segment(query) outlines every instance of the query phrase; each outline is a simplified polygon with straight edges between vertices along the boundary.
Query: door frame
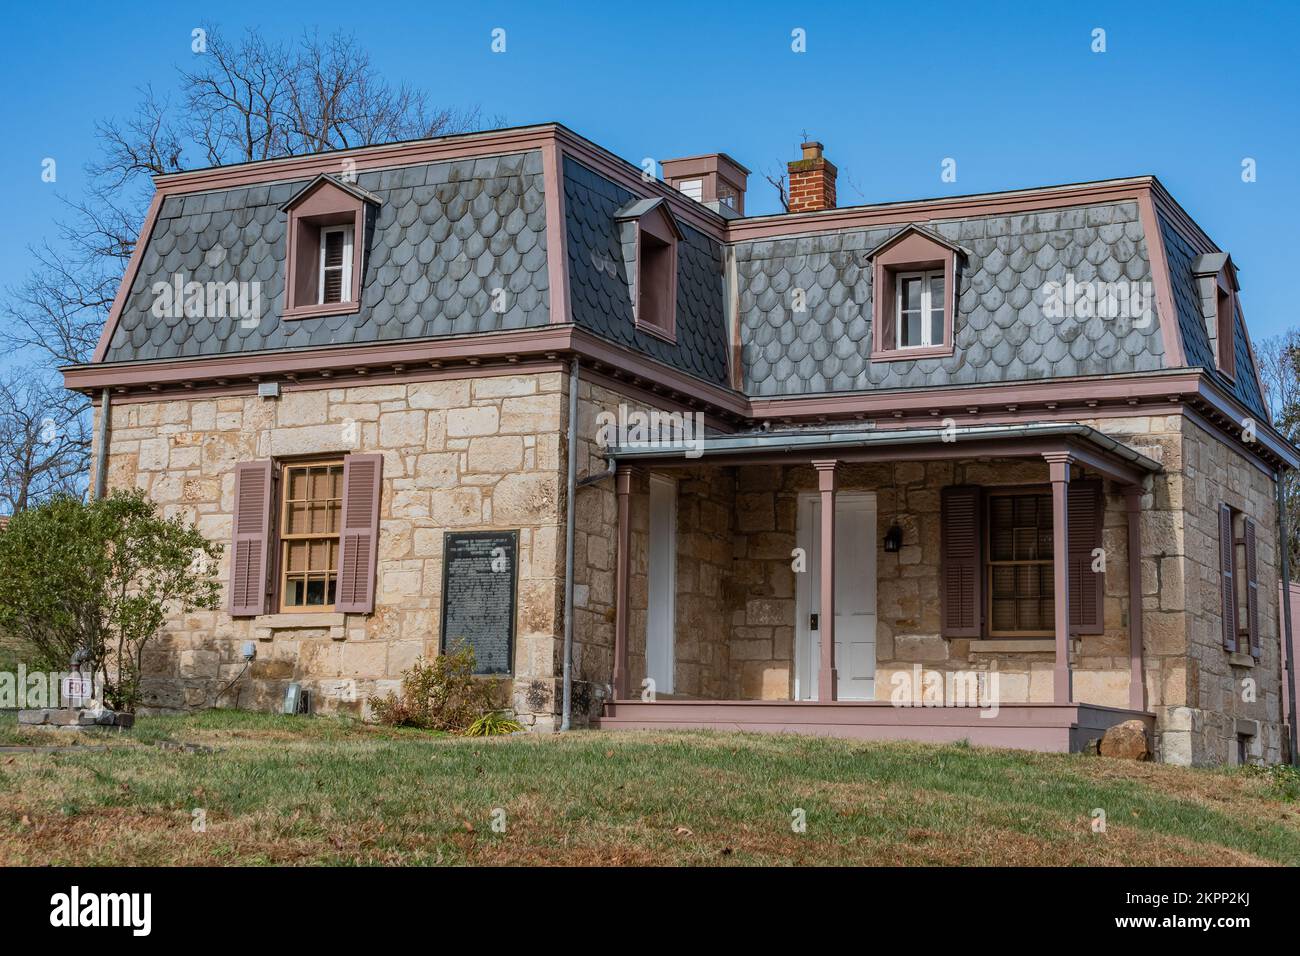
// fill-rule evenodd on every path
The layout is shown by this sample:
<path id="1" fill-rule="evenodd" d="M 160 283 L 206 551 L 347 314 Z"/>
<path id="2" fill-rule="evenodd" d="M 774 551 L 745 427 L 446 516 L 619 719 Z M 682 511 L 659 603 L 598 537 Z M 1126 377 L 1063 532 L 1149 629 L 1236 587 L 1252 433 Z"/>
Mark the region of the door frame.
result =
<path id="1" fill-rule="evenodd" d="M 656 678 L 655 693 L 672 694 L 675 690 L 675 624 L 676 606 L 677 524 L 679 484 L 677 478 L 652 472 L 649 476 L 649 489 L 647 505 L 648 519 L 646 548 L 648 605 L 646 619 L 645 652 L 645 669 L 647 677 L 651 676 L 651 614 L 658 603 L 655 599 L 654 583 L 662 572 L 666 579 L 667 614 L 666 663 L 667 683 Z M 666 569 L 655 569 L 653 546 L 656 526 L 654 510 L 654 489 L 656 485 L 671 488 L 671 519 L 666 526 L 668 558 Z"/>
<path id="2" fill-rule="evenodd" d="M 812 662 L 804 662 L 811 651 L 810 608 L 814 602 L 814 579 L 810 572 L 814 550 L 812 544 L 814 532 L 812 518 L 814 505 L 820 508 L 821 494 L 817 490 L 798 493 L 796 516 L 796 546 L 803 549 L 808 562 L 808 569 L 803 573 L 796 573 L 794 663 L 794 700 L 811 700 L 818 687 L 817 667 L 813 667 L 811 675 L 804 671 Z M 879 518 L 877 496 L 875 491 L 837 491 L 835 497 L 837 510 L 842 502 L 853 500 L 868 502 L 874 518 L 872 547 L 875 547 L 874 531 L 878 530 Z M 818 567 L 818 580 L 822 570 Z M 877 607 L 877 630 L 879 624 Z"/>

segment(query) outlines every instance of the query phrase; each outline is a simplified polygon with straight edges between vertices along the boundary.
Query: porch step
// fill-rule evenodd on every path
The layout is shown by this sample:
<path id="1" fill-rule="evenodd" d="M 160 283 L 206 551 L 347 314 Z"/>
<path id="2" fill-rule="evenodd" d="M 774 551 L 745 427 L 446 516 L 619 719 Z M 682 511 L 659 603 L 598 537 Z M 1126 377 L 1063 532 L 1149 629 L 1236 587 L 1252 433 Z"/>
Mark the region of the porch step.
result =
<path id="1" fill-rule="evenodd" d="M 1088 704 L 1057 704 L 1043 703 L 1004 705 L 996 711 L 961 707 L 898 707 L 886 701 L 848 701 L 829 703 L 794 701 L 701 701 L 663 700 L 650 703 L 634 700 L 608 703 L 596 726 L 606 730 L 660 730 L 699 729 L 767 733 L 794 733 L 874 740 L 909 740 L 944 744 L 964 740 L 976 745 L 1054 752 L 1079 752 L 1111 726 L 1129 719 L 1143 720 L 1153 731 L 1155 718 L 1151 714 Z"/>

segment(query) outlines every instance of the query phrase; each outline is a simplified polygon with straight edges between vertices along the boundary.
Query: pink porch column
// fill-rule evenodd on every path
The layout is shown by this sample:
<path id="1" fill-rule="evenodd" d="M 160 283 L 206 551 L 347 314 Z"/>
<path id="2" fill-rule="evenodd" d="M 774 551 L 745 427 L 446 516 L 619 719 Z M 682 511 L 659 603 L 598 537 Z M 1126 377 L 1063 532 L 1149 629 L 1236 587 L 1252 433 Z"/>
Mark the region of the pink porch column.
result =
<path id="1" fill-rule="evenodd" d="M 1143 616 L 1142 553 L 1140 521 L 1142 489 L 1137 485 L 1126 485 L 1125 490 L 1129 560 L 1129 598 L 1130 672 L 1129 708 L 1133 710 L 1146 711 L 1146 700 L 1143 660 Z"/>
<path id="2" fill-rule="evenodd" d="M 822 702 L 837 700 L 837 674 L 834 655 L 835 501 L 837 460 L 811 462 L 817 472 L 820 495 L 820 603 L 818 623 L 821 657 L 818 700 Z"/>
<path id="3" fill-rule="evenodd" d="M 1069 586 L 1068 507 L 1071 456 L 1067 452 L 1053 452 L 1043 454 L 1048 463 L 1052 488 L 1053 516 L 1053 543 L 1055 659 L 1053 675 L 1053 701 L 1058 704 L 1072 702 L 1072 679 L 1069 656 L 1069 631 L 1070 627 Z"/>
<path id="4" fill-rule="evenodd" d="M 634 468 L 626 465 L 619 465 L 616 472 L 617 514 L 615 618 L 615 634 L 612 682 L 614 700 L 626 698 L 626 670 L 629 616 L 630 612 L 631 529 L 630 524 L 630 496 Z"/>

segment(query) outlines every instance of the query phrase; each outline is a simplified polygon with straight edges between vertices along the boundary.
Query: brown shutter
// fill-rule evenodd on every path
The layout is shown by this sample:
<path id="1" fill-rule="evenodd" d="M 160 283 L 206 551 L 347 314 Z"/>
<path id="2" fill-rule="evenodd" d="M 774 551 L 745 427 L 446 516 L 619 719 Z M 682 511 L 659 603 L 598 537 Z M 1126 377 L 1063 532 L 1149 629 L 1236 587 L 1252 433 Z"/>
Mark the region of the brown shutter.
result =
<path id="1" fill-rule="evenodd" d="M 1257 529 L 1254 521 L 1246 516 L 1244 523 L 1245 568 L 1247 588 L 1247 628 L 1250 651 L 1255 659 L 1260 659 L 1259 596 L 1259 589 L 1257 567 Z"/>
<path id="2" fill-rule="evenodd" d="M 953 486 L 943 489 L 941 497 L 941 617 L 943 636 L 950 638 L 979 638 L 982 629 L 981 496 L 979 486 Z"/>
<path id="3" fill-rule="evenodd" d="M 383 456 L 378 454 L 346 455 L 344 459 L 342 518 L 339 571 L 335 607 L 338 612 L 365 613 L 373 612 L 374 600 L 379 514 Z"/>
<path id="4" fill-rule="evenodd" d="M 1222 614 L 1222 638 L 1225 649 L 1234 653 L 1237 648 L 1237 616 L 1235 594 L 1235 561 L 1232 512 L 1228 504 L 1221 504 L 1219 516 L 1220 530 L 1220 555 Z"/>
<path id="5" fill-rule="evenodd" d="M 264 613 L 269 580 L 269 551 L 273 520 L 272 510 L 274 481 L 273 463 L 269 459 L 236 464 L 235 507 L 230 565 L 230 615 L 235 616 L 254 616 Z"/>
<path id="6" fill-rule="evenodd" d="M 1104 587 L 1104 574 L 1092 571 L 1094 559 L 1093 551 L 1102 546 L 1102 528 L 1104 520 L 1104 498 L 1100 481 L 1089 480 L 1070 483 L 1068 494 L 1069 605 L 1071 634 L 1099 634 L 1103 632 Z"/>

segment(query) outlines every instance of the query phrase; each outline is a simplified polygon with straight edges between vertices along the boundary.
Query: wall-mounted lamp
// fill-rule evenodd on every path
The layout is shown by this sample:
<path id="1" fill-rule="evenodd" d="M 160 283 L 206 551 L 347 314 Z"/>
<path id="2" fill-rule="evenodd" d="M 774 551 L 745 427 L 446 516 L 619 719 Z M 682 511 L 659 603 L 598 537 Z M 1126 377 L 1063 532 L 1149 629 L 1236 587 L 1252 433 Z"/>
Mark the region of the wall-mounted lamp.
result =
<path id="1" fill-rule="evenodd" d="M 895 522 L 888 530 L 884 538 L 883 547 L 885 552 L 890 553 L 895 553 L 900 550 L 902 542 L 902 529 Z"/>

